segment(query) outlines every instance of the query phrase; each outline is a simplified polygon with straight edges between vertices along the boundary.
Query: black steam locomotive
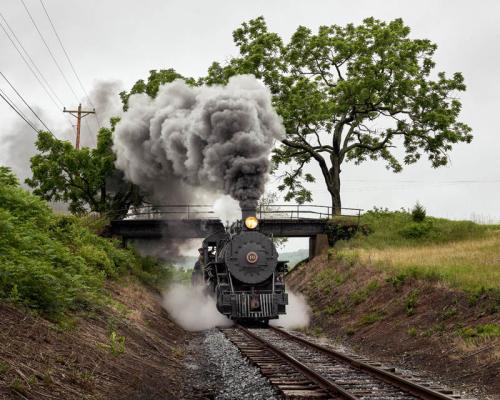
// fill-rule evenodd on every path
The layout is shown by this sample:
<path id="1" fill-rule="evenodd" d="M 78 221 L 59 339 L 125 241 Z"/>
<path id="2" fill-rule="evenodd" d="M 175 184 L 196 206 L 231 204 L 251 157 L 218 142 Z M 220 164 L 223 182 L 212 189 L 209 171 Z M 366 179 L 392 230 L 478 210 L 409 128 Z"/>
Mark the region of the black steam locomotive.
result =
<path id="1" fill-rule="evenodd" d="M 257 321 L 266 323 L 271 319 L 276 319 L 281 314 L 285 314 L 289 296 L 285 292 L 284 276 L 287 270 L 286 262 L 278 261 L 278 256 L 276 248 L 271 238 L 259 232 L 259 223 L 254 210 L 244 210 L 242 220 L 237 222 L 224 231 L 210 235 L 203 242 L 200 252 L 200 259 L 193 273 L 193 280 L 206 285 L 210 291 L 216 296 L 217 309 L 228 318 L 242 322 L 247 321 Z"/>

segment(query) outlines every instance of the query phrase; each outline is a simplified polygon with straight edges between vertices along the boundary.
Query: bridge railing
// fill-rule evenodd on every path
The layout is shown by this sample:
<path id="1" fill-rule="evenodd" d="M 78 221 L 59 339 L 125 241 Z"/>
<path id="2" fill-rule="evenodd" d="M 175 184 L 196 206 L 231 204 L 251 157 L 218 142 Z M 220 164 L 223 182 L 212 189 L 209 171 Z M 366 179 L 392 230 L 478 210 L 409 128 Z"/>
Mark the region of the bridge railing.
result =
<path id="1" fill-rule="evenodd" d="M 124 219 L 161 219 L 165 218 L 172 219 L 218 219 L 211 205 L 189 205 L 157 205 L 143 206 L 130 209 Z"/>
<path id="2" fill-rule="evenodd" d="M 339 213 L 335 213 L 336 209 L 330 206 L 326 206 L 305 204 L 273 204 L 269 205 L 262 205 L 258 207 L 257 212 L 258 219 L 333 219 L 355 219 L 359 222 L 361 215 L 362 209 L 352 208 L 341 208 Z"/>
<path id="3" fill-rule="evenodd" d="M 351 208 L 342 208 L 339 213 L 335 213 L 335 209 L 330 206 L 326 206 L 305 204 L 268 204 L 259 206 L 256 211 L 258 219 L 345 219 L 349 220 L 356 219 L 358 223 L 363 209 Z M 151 205 L 138 207 L 130 209 L 124 218 L 125 220 L 137 219 L 219 219 L 211 205 L 189 205 Z"/>

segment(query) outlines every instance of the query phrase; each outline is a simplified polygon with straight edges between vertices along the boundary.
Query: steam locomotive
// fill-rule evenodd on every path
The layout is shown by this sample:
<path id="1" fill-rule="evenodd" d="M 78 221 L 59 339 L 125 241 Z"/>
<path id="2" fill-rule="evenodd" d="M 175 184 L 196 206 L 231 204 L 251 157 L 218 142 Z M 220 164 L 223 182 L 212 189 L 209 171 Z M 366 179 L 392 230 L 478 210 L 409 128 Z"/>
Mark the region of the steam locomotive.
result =
<path id="1" fill-rule="evenodd" d="M 288 301 L 288 296 L 285 290 L 284 276 L 287 271 L 286 261 L 278 261 L 278 254 L 272 239 L 259 231 L 259 222 L 256 216 L 255 210 L 243 210 L 243 218 L 224 231 L 215 233 L 205 238 L 200 249 L 200 260 L 193 273 L 193 281 L 206 285 L 209 291 L 215 295 L 217 308 L 219 312 L 234 320 L 241 322 L 260 322 L 267 324 L 269 320 L 278 318 L 280 314 L 285 314 Z"/>

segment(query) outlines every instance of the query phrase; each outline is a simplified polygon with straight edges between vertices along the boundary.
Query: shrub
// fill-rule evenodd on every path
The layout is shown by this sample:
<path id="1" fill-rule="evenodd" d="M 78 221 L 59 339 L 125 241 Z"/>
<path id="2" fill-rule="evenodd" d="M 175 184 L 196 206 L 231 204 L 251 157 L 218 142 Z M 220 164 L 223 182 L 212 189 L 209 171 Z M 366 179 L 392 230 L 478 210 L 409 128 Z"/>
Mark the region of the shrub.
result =
<path id="1" fill-rule="evenodd" d="M 424 237 L 428 235 L 431 231 L 433 227 L 432 223 L 429 221 L 424 222 L 415 222 L 410 224 L 400 231 L 400 233 L 404 238 L 409 239 L 419 239 Z"/>
<path id="2" fill-rule="evenodd" d="M 412 210 L 411 214 L 414 222 L 423 222 L 426 216 L 426 211 L 424 207 L 423 207 L 418 201 Z"/>
<path id="3" fill-rule="evenodd" d="M 58 320 L 67 313 L 80 310 L 90 310 L 101 305 L 105 297 L 103 289 L 105 279 L 114 278 L 127 273 L 131 273 L 148 283 L 155 283 L 168 276 L 168 268 L 163 267 L 151 260 L 144 260 L 133 251 L 119 248 L 118 242 L 100 237 L 90 231 L 86 226 L 89 223 L 74 216 L 60 216 L 53 213 L 46 202 L 20 188 L 15 177 L 8 168 L 0 167 L 0 298 L 24 305 L 38 311 L 49 318 Z"/>

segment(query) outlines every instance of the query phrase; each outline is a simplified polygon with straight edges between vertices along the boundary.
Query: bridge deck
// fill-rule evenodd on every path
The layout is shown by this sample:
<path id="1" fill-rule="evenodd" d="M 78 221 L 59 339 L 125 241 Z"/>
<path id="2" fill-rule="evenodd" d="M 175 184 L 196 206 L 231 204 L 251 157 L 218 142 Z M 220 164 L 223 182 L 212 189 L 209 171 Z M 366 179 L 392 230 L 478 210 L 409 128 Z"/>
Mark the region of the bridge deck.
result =
<path id="1" fill-rule="evenodd" d="M 218 219 L 126 219 L 112 221 L 111 228 L 111 233 L 126 239 L 159 239 L 163 237 L 187 239 L 188 238 L 204 238 L 210 234 L 224 230 L 224 224 Z M 277 218 L 265 219 L 260 220 L 259 230 L 264 233 L 276 237 L 313 237 L 319 234 L 327 233 L 328 219 L 322 219 L 296 218 L 292 219 L 284 218 Z"/>

